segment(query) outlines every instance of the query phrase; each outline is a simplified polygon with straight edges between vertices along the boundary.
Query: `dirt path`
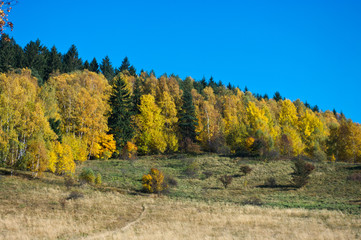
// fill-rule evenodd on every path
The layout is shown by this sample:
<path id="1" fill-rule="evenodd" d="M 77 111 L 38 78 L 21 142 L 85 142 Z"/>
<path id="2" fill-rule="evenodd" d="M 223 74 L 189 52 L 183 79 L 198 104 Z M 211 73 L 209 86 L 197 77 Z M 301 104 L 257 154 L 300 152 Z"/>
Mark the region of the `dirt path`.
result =
<path id="1" fill-rule="evenodd" d="M 86 240 L 99 239 L 103 239 L 111 237 L 111 236 L 126 230 L 137 223 L 141 221 L 144 217 L 146 213 L 146 209 L 147 209 L 145 204 L 142 205 L 142 210 L 138 217 L 133 221 L 128 223 L 123 227 L 122 228 L 110 231 L 106 231 L 94 234 L 94 235 L 89 236 L 81 238 L 82 239 Z"/>

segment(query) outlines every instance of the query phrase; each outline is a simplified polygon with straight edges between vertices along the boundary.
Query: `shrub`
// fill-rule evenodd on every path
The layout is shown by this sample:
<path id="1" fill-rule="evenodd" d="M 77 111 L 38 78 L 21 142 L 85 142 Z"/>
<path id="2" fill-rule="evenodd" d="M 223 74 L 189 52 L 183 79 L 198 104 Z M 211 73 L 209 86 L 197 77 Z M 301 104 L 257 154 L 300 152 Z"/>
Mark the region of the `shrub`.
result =
<path id="1" fill-rule="evenodd" d="M 264 184 L 264 185 L 269 187 L 273 187 L 277 186 L 277 183 L 275 178 L 274 177 L 271 177 L 267 178 Z"/>
<path id="2" fill-rule="evenodd" d="M 315 167 L 313 164 L 305 162 L 305 161 L 299 158 L 295 160 L 295 165 L 293 168 L 294 172 L 292 174 L 291 172 L 292 178 L 292 180 L 295 186 L 299 188 L 306 185 L 309 179 L 309 176 L 311 173 L 315 168 Z"/>
<path id="3" fill-rule="evenodd" d="M 245 175 L 249 174 L 252 170 L 253 169 L 246 165 L 242 166 L 240 168 L 241 173 L 243 173 Z"/>
<path id="4" fill-rule="evenodd" d="M 347 181 L 348 180 L 354 181 L 361 182 L 361 173 L 355 173 L 351 174 L 351 175 L 347 177 Z"/>
<path id="5" fill-rule="evenodd" d="M 83 168 L 81 174 L 79 176 L 79 180 L 83 183 L 94 184 L 95 180 L 95 175 L 92 169 L 88 168 Z"/>
<path id="6" fill-rule="evenodd" d="M 123 159 L 132 160 L 136 159 L 137 155 L 138 148 L 137 147 L 134 143 L 128 141 L 125 145 L 122 151 L 122 157 Z"/>
<path id="7" fill-rule="evenodd" d="M 66 199 L 67 200 L 82 198 L 85 196 L 80 192 L 78 191 L 72 191 Z"/>
<path id="8" fill-rule="evenodd" d="M 183 150 L 184 152 L 196 154 L 200 153 L 200 147 L 197 143 L 193 142 L 190 138 L 186 138 L 180 142 L 180 146 Z"/>
<path id="9" fill-rule="evenodd" d="M 73 176 L 74 175 L 68 174 L 66 175 L 64 175 L 64 183 L 67 188 L 68 189 L 69 189 L 73 186 L 74 186 L 76 181 L 75 180 Z"/>
<path id="10" fill-rule="evenodd" d="M 159 170 L 155 168 L 151 168 L 149 174 L 145 175 L 143 175 L 142 180 L 143 189 L 145 192 L 152 193 L 157 193 L 159 194 L 168 187 L 168 185 L 164 183 L 164 177 L 163 173 Z"/>
<path id="11" fill-rule="evenodd" d="M 165 179 L 165 183 L 170 186 L 174 186 L 174 187 L 178 185 L 178 183 L 176 179 L 171 176 L 166 176 Z"/>
<path id="12" fill-rule="evenodd" d="M 196 177 L 198 174 L 200 167 L 198 163 L 196 161 L 192 160 L 186 167 L 185 171 L 184 171 L 187 176 L 190 177 Z"/>
<path id="13" fill-rule="evenodd" d="M 204 171 L 203 174 L 205 177 L 206 178 L 208 178 L 212 176 L 213 174 L 213 172 L 208 170 L 206 171 Z"/>
<path id="14" fill-rule="evenodd" d="M 224 175 L 219 178 L 219 179 L 222 183 L 223 184 L 225 189 L 232 183 L 233 177 L 229 175 Z"/>
<path id="15" fill-rule="evenodd" d="M 313 154 L 313 158 L 317 161 L 322 162 L 327 161 L 327 154 L 323 151 L 319 149 L 318 149 L 314 151 Z"/>
<path id="16" fill-rule="evenodd" d="M 97 185 L 101 185 L 102 181 L 101 174 L 99 173 L 97 173 L 95 180 L 95 184 Z"/>

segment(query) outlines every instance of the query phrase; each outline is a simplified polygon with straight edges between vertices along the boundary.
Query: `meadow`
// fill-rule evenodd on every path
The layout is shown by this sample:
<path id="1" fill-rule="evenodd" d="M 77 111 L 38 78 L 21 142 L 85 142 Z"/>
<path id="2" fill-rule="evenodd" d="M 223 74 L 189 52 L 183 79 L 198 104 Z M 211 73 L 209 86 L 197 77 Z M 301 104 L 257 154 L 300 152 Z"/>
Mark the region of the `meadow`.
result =
<path id="1" fill-rule="evenodd" d="M 361 172 L 360 165 L 341 163 L 314 163 L 316 167 L 307 185 L 301 188 L 295 188 L 291 181 L 292 164 L 291 160 L 267 161 L 225 157 L 217 155 L 176 155 L 172 156 L 145 156 L 133 161 L 117 160 L 90 160 L 77 167 L 77 175 L 84 168 L 91 168 L 102 175 L 102 186 L 93 186 L 76 182 L 70 185 L 65 183 L 64 178 L 47 172 L 40 178 L 32 178 L 29 172 L 16 171 L 13 177 L 6 168 L 0 168 L 0 239 L 7 239 L 206 239 L 359 239 L 361 235 L 360 205 L 361 201 L 361 182 L 349 177 Z M 172 184 L 167 191 L 160 195 L 143 193 L 140 179 L 152 166 L 161 170 Z M 233 175 L 233 180 L 226 190 L 218 178 L 225 174 Z M 245 176 L 239 169 L 246 164 L 253 170 Z M 272 177 L 276 182 L 269 182 Z"/>

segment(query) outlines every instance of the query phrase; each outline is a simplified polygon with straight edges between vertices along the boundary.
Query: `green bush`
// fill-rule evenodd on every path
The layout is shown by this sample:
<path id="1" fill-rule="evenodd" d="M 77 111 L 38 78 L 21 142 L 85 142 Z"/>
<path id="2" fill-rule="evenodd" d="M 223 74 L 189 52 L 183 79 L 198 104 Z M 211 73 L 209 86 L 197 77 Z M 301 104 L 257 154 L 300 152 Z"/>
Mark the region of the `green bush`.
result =
<path id="1" fill-rule="evenodd" d="M 97 185 L 101 185 L 102 181 L 101 174 L 99 173 L 97 173 L 95 180 L 95 184 Z"/>
<path id="2" fill-rule="evenodd" d="M 200 167 L 198 163 L 194 160 L 192 160 L 186 167 L 185 171 L 183 172 L 189 177 L 197 177 L 199 173 Z"/>
<path id="3" fill-rule="evenodd" d="M 96 178 L 94 173 L 92 169 L 90 168 L 83 168 L 81 174 L 79 176 L 79 180 L 83 183 L 94 184 L 95 180 L 95 178 Z"/>
<path id="4" fill-rule="evenodd" d="M 305 161 L 299 158 L 294 162 L 295 166 L 293 168 L 294 172 L 292 174 L 291 172 L 292 178 L 292 180 L 295 186 L 299 188 L 304 186 L 308 183 L 309 177 L 309 176 L 311 173 L 315 168 L 315 166 L 313 164 L 305 162 Z"/>

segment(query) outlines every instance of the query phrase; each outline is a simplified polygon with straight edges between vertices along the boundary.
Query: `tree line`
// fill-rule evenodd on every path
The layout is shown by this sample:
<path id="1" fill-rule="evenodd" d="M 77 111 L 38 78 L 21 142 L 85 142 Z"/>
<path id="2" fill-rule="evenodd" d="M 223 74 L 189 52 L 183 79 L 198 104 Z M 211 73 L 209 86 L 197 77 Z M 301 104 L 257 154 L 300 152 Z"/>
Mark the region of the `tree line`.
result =
<path id="1" fill-rule="evenodd" d="M 157 154 L 183 152 L 212 152 L 242 156 L 266 158 L 288 158 L 300 156 L 320 161 L 338 161 L 361 162 L 361 126 L 336 111 L 323 111 L 299 100 L 293 101 L 282 97 L 277 91 L 271 99 L 267 95 L 253 94 L 247 89 L 242 90 L 229 84 L 226 86 L 221 82 L 216 83 L 213 78 L 196 81 L 190 77 L 183 79 L 173 74 L 156 77 L 154 71 L 141 71 L 139 75 L 126 57 L 118 69 L 112 67 L 109 57 L 105 57 L 99 66 L 95 58 L 90 63 L 81 61 L 74 45 L 63 55 L 53 47 L 50 51 L 38 41 L 28 43 L 23 49 L 12 40 L 6 41 L 2 39 L 0 43 L 0 133 L 0 164 L 15 168 L 27 168 L 37 174 L 47 170 L 60 174 L 74 173 L 76 163 L 93 158 L 106 159 L 120 156 L 130 148 L 137 149 L 138 154 Z"/>

